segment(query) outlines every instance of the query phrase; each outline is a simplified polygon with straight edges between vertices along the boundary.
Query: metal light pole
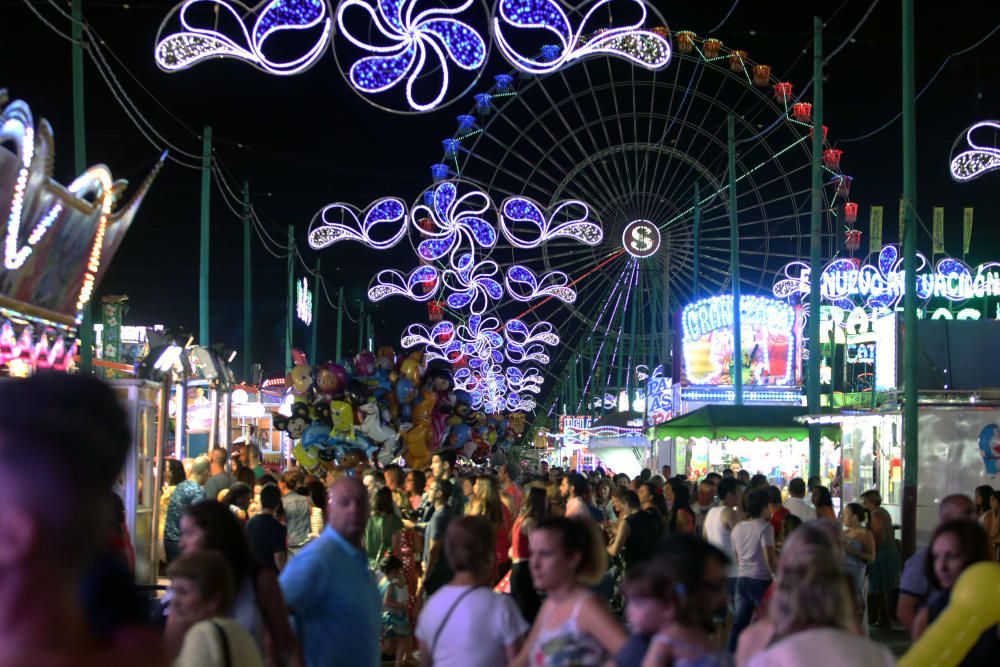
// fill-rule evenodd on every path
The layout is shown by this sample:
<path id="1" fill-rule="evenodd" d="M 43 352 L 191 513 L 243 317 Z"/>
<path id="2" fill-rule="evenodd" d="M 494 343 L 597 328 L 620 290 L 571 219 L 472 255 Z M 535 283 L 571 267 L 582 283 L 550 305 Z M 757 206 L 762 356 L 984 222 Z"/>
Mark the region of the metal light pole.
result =
<path id="1" fill-rule="evenodd" d="M 202 183 L 200 219 L 200 258 L 199 281 L 199 345 L 207 348 L 211 346 L 210 329 L 209 291 L 210 235 L 211 162 L 211 154 L 212 132 L 211 127 L 205 126 L 203 134 Z"/>
<path id="2" fill-rule="evenodd" d="M 737 208 L 736 176 L 735 123 L 734 116 L 730 114 L 727 123 L 728 155 L 729 215 L 731 265 L 733 309 L 733 349 L 732 376 L 734 388 L 734 405 L 743 405 L 742 373 L 743 369 L 741 330 L 741 302 L 738 217 Z"/>
<path id="3" fill-rule="evenodd" d="M 818 414 L 820 410 L 820 368 L 821 352 L 820 329 L 821 291 L 820 279 L 822 258 L 821 249 L 822 183 L 821 165 L 823 145 L 823 95 L 822 22 L 819 17 L 814 17 L 813 129 L 811 167 L 812 187 L 810 225 L 810 289 L 809 300 L 810 312 L 808 322 L 809 355 L 807 379 L 807 409 L 810 414 Z M 821 431 L 818 423 L 809 426 L 809 476 L 818 476 L 820 472 Z"/>
<path id="4" fill-rule="evenodd" d="M 285 345 L 285 365 L 286 373 L 290 372 L 293 366 L 292 359 L 292 345 L 294 306 L 294 264 L 295 258 L 294 235 L 294 227 L 290 224 L 288 228 L 287 245 L 288 249 L 287 268 L 287 291 Z"/>
<path id="5" fill-rule="evenodd" d="M 917 228 L 915 212 L 917 198 L 916 175 L 916 129 L 914 82 L 914 0 L 902 0 L 902 94 L 903 192 L 905 224 L 903 243 L 904 271 L 904 399 L 903 416 L 904 430 L 903 469 L 902 542 L 904 556 L 912 554 L 915 548 L 916 522 L 918 443 L 918 388 L 916 382 L 917 350 L 916 240 Z"/>
<path id="6" fill-rule="evenodd" d="M 74 152 L 74 168 L 77 175 L 83 174 L 87 167 L 85 127 L 84 77 L 82 18 L 82 0 L 72 0 L 71 11 L 73 20 L 71 29 L 72 43 L 72 73 Z M 92 308 L 93 296 L 83 307 L 83 318 L 79 335 L 80 345 L 80 371 L 86 373 L 92 372 L 94 335 Z"/>
<path id="7" fill-rule="evenodd" d="M 337 326 L 336 333 L 336 349 L 335 360 L 338 364 L 342 358 L 343 348 L 343 328 L 344 300 L 344 289 L 342 286 L 338 288 Z"/>
<path id="8" fill-rule="evenodd" d="M 314 364 L 318 363 L 317 353 L 318 331 L 318 314 L 320 282 L 320 259 L 317 257 L 315 266 L 314 285 L 313 291 L 312 310 L 311 335 L 310 341 L 309 356 L 310 363 Z"/>
<path id="9" fill-rule="evenodd" d="M 252 358 L 252 284 L 251 261 L 251 220 L 249 192 L 249 184 L 244 182 L 244 209 L 243 266 L 243 321 L 244 335 L 242 367 L 242 375 L 244 383 L 249 383 L 251 378 Z"/>

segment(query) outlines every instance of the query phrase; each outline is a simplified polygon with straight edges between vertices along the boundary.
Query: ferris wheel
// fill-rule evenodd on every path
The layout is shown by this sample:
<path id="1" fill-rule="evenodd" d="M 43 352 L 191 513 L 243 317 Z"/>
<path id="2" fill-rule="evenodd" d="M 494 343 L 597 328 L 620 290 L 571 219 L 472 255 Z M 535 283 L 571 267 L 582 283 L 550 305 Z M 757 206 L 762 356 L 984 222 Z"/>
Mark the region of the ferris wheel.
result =
<path id="1" fill-rule="evenodd" d="M 544 371 L 562 385 L 550 398 L 566 401 L 570 395 L 581 409 L 611 401 L 616 390 L 634 388 L 656 365 L 667 363 L 673 314 L 683 305 L 701 297 L 730 292 L 734 264 L 738 264 L 742 294 L 765 294 L 785 263 L 808 256 L 811 185 L 811 106 L 796 100 L 793 84 L 776 79 L 769 66 L 752 62 L 745 51 L 727 48 L 718 40 L 680 31 L 674 35 L 673 61 L 664 70 L 649 70 L 615 58 L 592 59 L 545 75 L 501 74 L 489 89 L 475 95 L 475 108 L 458 118 L 456 134 L 443 140 L 444 156 L 432 169 L 436 179 L 461 178 L 500 199 L 531 198 L 555 218 L 572 215 L 558 204 L 574 199 L 587 205 L 604 230 L 602 242 L 590 246 L 554 238 L 527 255 L 516 237 L 498 241 L 491 257 L 501 266 L 519 265 L 538 275 L 564 273 L 577 294 L 575 300 L 548 299 L 513 314 L 524 320 L 552 322 L 563 333 L 561 350 Z M 840 151 L 827 147 L 824 154 L 823 254 L 830 258 L 838 247 L 837 219 L 849 197 L 851 179 L 840 171 Z M 730 115 L 735 119 L 736 185 L 739 254 L 734 262 L 730 250 L 727 126 Z M 542 58 L 558 58 L 557 47 L 543 47 Z"/>

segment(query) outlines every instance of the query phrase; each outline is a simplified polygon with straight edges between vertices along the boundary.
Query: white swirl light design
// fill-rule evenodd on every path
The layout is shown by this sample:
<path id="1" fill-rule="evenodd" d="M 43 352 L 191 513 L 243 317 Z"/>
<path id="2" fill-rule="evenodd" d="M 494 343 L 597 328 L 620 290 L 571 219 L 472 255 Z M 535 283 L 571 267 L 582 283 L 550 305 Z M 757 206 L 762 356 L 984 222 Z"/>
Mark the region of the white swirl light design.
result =
<path id="1" fill-rule="evenodd" d="M 955 181 L 964 182 L 974 180 L 986 173 L 1000 168 L 1000 148 L 993 146 L 986 146 L 978 144 L 972 138 L 973 133 L 983 128 L 990 128 L 994 131 L 1000 130 L 1000 121 L 982 121 L 974 124 L 966 130 L 965 135 L 966 142 L 971 149 L 962 152 L 952 159 L 950 165 L 951 176 Z"/>
<path id="2" fill-rule="evenodd" d="M 391 269 L 382 270 L 376 276 L 368 290 L 368 297 L 370 301 L 377 302 L 394 295 L 404 296 L 418 302 L 425 302 L 434 298 L 440 287 L 437 270 L 433 267 L 424 265 L 417 268 L 407 276 L 398 271 Z M 418 286 L 422 286 L 426 291 L 422 293 L 418 293 Z"/>
<path id="3" fill-rule="evenodd" d="M 561 340 L 550 323 L 542 321 L 529 328 L 525 323 L 518 319 L 511 319 L 504 326 L 505 348 L 505 354 L 509 362 L 516 364 L 528 362 L 535 362 L 545 365 L 550 362 L 550 358 L 545 350 L 545 346 L 557 346 Z"/>
<path id="4" fill-rule="evenodd" d="M 669 38 L 661 33 L 644 29 L 648 14 L 647 3 L 643 0 L 598 0 L 587 10 L 574 30 L 563 4 L 555 0 L 499 0 L 493 21 L 496 44 L 503 56 L 517 69 L 534 74 L 544 74 L 553 72 L 575 61 L 594 56 L 617 56 L 648 69 L 656 70 L 664 68 L 670 62 L 671 50 Z M 512 33 L 527 31 L 543 31 L 558 42 L 559 52 L 555 57 L 542 60 L 524 55 L 508 40 Z M 592 19 L 596 15 L 603 17 L 609 16 L 608 7 L 613 1 L 617 6 L 630 5 L 638 14 L 637 20 L 619 25 L 608 25 Z"/>
<path id="5" fill-rule="evenodd" d="M 293 75 L 303 72 L 314 64 L 329 45 L 332 24 L 326 0 L 267 0 L 252 8 L 233 0 L 188 0 L 172 9 L 160 27 L 161 34 L 167 22 L 176 14 L 183 29 L 158 40 L 154 52 L 156 64 L 163 70 L 169 72 L 184 70 L 210 58 L 235 58 L 249 63 L 267 73 L 277 75 Z M 273 36 L 294 31 L 313 30 L 318 33 L 316 42 L 302 55 L 287 61 L 273 61 L 264 54 L 265 43 Z M 214 10 L 214 20 L 211 27 L 194 24 L 189 18 L 189 10 L 197 6 L 204 12 L 207 5 Z M 242 40 L 238 41 L 218 30 L 220 15 L 223 22 L 238 24 Z M 254 26 L 248 32 L 247 25 L 252 18 Z"/>
<path id="6" fill-rule="evenodd" d="M 377 250 L 384 250 L 397 245 L 407 232 L 407 206 L 402 200 L 392 197 L 377 200 L 362 212 L 350 204 L 338 203 L 329 205 L 320 210 L 313 219 L 308 237 L 309 246 L 317 251 L 342 241 L 355 241 Z M 398 224 L 398 228 L 387 239 L 379 240 L 372 237 L 371 232 L 376 225 L 388 226 Z M 363 214 L 364 222 L 360 221 Z M 316 226 L 317 218 L 320 224 Z"/>
<path id="7" fill-rule="evenodd" d="M 589 208 L 584 202 L 577 200 L 561 201 L 547 218 L 541 206 L 532 200 L 524 197 L 508 197 L 502 204 L 498 220 L 501 232 L 512 245 L 524 249 L 536 248 L 556 238 L 569 238 L 589 246 L 595 246 L 603 240 L 603 231 L 600 225 L 589 220 L 590 214 Z M 525 237 L 515 232 L 510 223 L 524 223 L 534 228 L 531 237 Z M 563 218 L 568 218 L 567 222 L 554 222 Z"/>
<path id="8" fill-rule="evenodd" d="M 576 291 L 569 286 L 570 280 L 566 273 L 559 271 L 553 271 L 538 277 L 527 267 L 520 265 L 514 265 L 506 270 L 505 283 L 508 295 L 517 301 L 528 302 L 539 298 L 552 297 L 560 300 L 568 304 L 574 303 L 577 297 Z"/>
<path id="9" fill-rule="evenodd" d="M 457 183 L 446 181 L 436 186 L 430 193 L 431 204 L 417 204 L 410 215 L 414 227 L 429 238 L 421 241 L 417 248 L 417 255 L 424 261 L 436 261 L 448 256 L 452 269 L 459 269 L 460 250 L 467 247 L 475 257 L 476 248 L 487 250 L 494 248 L 497 238 L 497 231 L 484 216 L 488 212 L 492 214 L 492 201 L 488 194 L 481 190 L 474 189 L 459 196 Z M 430 220 L 432 228 L 428 229 L 420 225 L 422 220 Z"/>
<path id="10" fill-rule="evenodd" d="M 498 331 L 501 325 L 496 317 L 488 317 L 484 318 L 478 315 L 471 315 L 468 324 L 459 324 L 456 330 L 456 335 L 461 344 L 462 354 L 467 357 L 487 363 L 500 364 L 503 360 L 502 348 L 504 343 L 502 335 Z"/>
<path id="11" fill-rule="evenodd" d="M 415 111 L 428 111 L 438 106 L 446 96 L 449 85 L 449 62 L 465 71 L 476 71 L 484 66 L 487 53 L 485 41 L 471 26 L 452 17 L 462 14 L 474 4 L 475 0 L 465 0 L 455 8 L 437 7 L 416 11 L 421 0 L 343 0 L 335 11 L 340 34 L 359 50 L 371 54 L 354 61 L 348 72 L 348 80 L 355 89 L 365 95 L 373 95 L 390 90 L 405 80 L 405 93 L 408 106 Z M 352 34 L 344 21 L 345 13 L 352 8 L 369 14 L 371 24 L 367 34 L 375 36 L 379 44 Z M 421 77 L 440 70 L 440 88 L 430 100 L 416 100 L 413 87 Z"/>

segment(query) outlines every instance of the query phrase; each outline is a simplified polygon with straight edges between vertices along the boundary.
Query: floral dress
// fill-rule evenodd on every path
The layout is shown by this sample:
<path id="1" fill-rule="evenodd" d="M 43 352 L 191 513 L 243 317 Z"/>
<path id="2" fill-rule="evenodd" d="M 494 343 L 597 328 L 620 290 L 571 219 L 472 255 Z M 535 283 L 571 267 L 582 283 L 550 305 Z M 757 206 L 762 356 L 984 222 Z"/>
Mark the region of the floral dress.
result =
<path id="1" fill-rule="evenodd" d="M 403 572 L 407 585 L 408 594 L 407 611 L 411 625 L 415 625 L 418 614 L 416 589 L 420 576 L 420 568 L 417 558 L 421 551 L 419 543 L 420 536 L 415 529 L 403 529 L 400 533 L 398 544 L 394 554 L 403 564 Z"/>

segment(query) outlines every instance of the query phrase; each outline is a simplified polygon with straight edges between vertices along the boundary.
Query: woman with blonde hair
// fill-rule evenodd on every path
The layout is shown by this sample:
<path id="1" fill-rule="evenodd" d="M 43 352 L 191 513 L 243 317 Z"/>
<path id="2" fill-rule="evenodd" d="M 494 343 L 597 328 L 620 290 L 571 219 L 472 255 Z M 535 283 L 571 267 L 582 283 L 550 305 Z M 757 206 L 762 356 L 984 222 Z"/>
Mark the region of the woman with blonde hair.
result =
<path id="1" fill-rule="evenodd" d="M 530 568 L 535 588 L 546 592 L 547 596 L 524 645 L 509 667 L 555 667 L 565 665 L 584 667 L 604 665 L 609 656 L 617 655 L 627 640 L 627 633 L 606 606 L 587 586 L 600 581 L 607 568 L 607 557 L 603 541 L 595 522 L 554 516 L 539 522 L 529 539 L 531 549 Z"/>
<path id="2" fill-rule="evenodd" d="M 484 516 L 496 530 L 496 569 L 494 581 L 498 581 L 511 569 L 510 548 L 510 540 L 513 521 L 510 511 L 501 500 L 499 489 L 496 479 L 488 475 L 482 475 L 477 478 L 473 486 L 473 495 L 466 514 L 472 516 Z"/>
<path id="3" fill-rule="evenodd" d="M 829 552 L 815 552 L 816 557 L 788 564 L 782 568 L 769 608 L 768 618 L 774 629 L 774 638 L 766 649 L 749 659 L 748 667 L 792 667 L 813 663 L 818 656 L 837 656 L 838 663 L 858 667 L 888 667 L 897 664 L 888 649 L 858 634 L 855 618 L 855 599 L 852 580 L 838 558 L 831 558 Z"/>

